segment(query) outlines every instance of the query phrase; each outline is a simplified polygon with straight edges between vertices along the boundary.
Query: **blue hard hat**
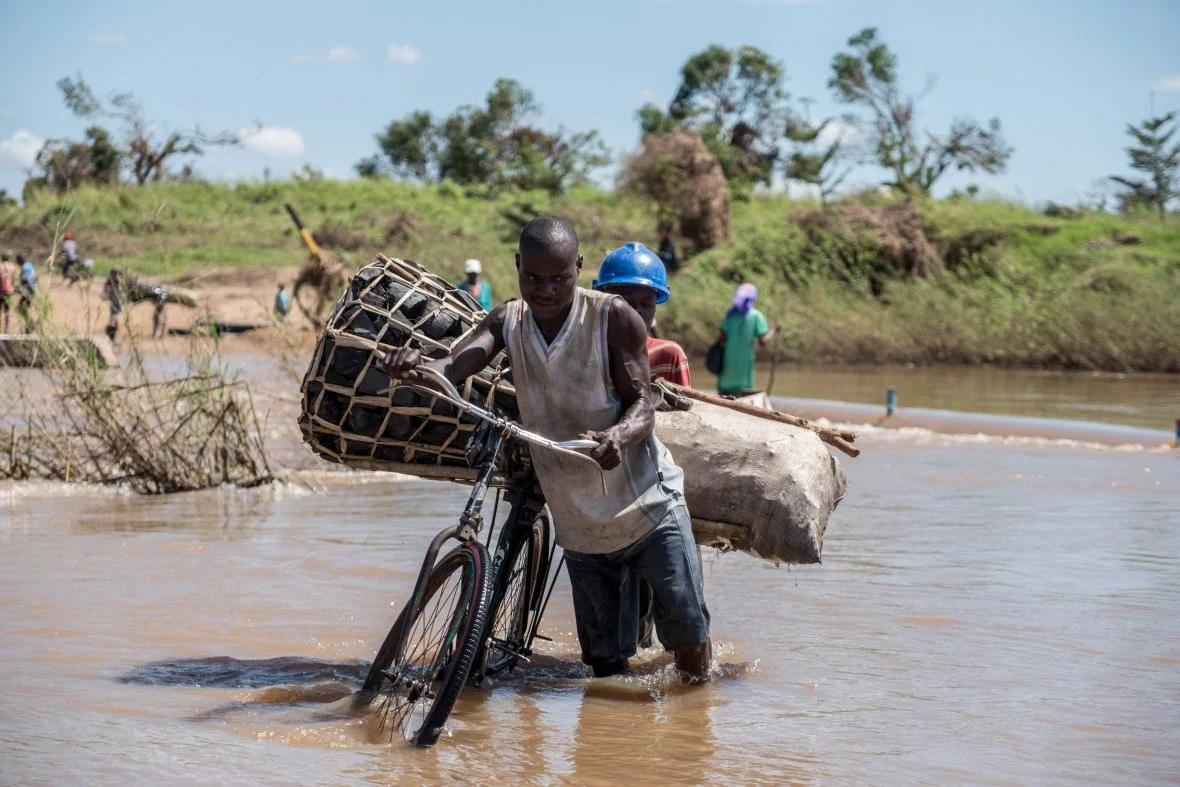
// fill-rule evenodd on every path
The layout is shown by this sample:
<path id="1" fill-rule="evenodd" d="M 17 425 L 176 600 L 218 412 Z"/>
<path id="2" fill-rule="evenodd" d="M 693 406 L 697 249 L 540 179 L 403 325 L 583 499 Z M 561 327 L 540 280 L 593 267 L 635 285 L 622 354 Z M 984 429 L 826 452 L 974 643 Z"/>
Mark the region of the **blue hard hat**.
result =
<path id="1" fill-rule="evenodd" d="M 593 289 L 601 291 L 612 285 L 639 285 L 649 287 L 658 291 L 657 304 L 666 302 L 670 295 L 664 264 L 658 255 L 639 242 L 630 242 L 608 253 L 600 264 L 597 277 L 593 283 Z"/>

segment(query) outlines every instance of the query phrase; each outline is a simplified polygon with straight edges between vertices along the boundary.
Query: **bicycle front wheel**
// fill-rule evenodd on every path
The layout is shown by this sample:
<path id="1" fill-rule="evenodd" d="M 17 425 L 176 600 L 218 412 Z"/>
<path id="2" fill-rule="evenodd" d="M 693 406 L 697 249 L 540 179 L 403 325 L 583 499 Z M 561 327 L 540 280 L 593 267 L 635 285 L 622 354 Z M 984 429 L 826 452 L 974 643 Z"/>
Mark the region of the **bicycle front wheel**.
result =
<path id="1" fill-rule="evenodd" d="M 378 652 L 355 702 L 357 706 L 364 707 L 376 703 L 382 730 L 389 726 L 391 738 L 397 735 L 420 746 L 429 746 L 437 740 L 470 671 L 480 647 L 491 601 L 491 580 L 486 549 L 478 542 L 468 542 L 448 553 L 430 573 L 422 599 L 415 609 L 409 604 L 403 609 Z"/>

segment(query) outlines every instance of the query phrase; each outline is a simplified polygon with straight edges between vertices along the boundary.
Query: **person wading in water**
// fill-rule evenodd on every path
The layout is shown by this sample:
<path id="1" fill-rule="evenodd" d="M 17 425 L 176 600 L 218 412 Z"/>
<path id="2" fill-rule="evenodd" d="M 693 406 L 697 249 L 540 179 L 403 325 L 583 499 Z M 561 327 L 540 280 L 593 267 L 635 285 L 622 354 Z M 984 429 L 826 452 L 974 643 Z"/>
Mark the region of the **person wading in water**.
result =
<path id="1" fill-rule="evenodd" d="M 533 451 L 532 460 L 568 565 L 582 659 L 600 677 L 624 672 L 636 651 L 639 580 L 648 580 L 653 590 L 656 631 L 662 645 L 675 654 L 676 665 L 691 681 L 707 681 L 711 660 L 708 611 L 703 594 L 700 563 L 683 494 L 683 473 L 653 433 L 654 415 L 643 321 L 620 297 L 577 287 L 577 277 L 583 262 L 572 225 L 560 218 L 541 215 L 524 227 L 515 259 L 521 298 L 496 306 L 471 335 L 453 347 L 450 354 L 425 364 L 457 384 L 483 369 L 499 351 L 507 349 L 523 425 L 560 441 L 582 436 L 600 443 L 590 455 L 604 468 L 608 493 L 604 496 L 597 476 L 586 473 L 577 461 L 553 452 Z M 429 379 L 413 371 L 424 359 L 416 349 L 395 347 L 383 361 L 390 378 L 427 385 Z"/>

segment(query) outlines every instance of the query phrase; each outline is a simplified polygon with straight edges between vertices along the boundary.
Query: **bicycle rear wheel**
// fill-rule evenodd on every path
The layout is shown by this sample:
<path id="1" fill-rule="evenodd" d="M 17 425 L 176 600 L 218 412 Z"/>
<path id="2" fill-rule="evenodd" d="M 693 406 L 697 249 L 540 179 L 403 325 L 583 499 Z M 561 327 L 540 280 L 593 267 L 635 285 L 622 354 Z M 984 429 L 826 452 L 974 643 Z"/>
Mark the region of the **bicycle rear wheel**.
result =
<path id="1" fill-rule="evenodd" d="M 381 715 L 382 730 L 389 725 L 391 738 L 397 735 L 420 746 L 429 746 L 436 741 L 467 678 L 480 647 L 491 601 L 491 580 L 486 549 L 480 543 L 470 542 L 461 545 L 442 558 L 430 573 L 421 602 L 414 608 L 409 604 L 403 609 L 378 652 L 363 685 L 354 702 L 354 707 L 367 707 L 379 701 L 376 712 Z"/>
<path id="2" fill-rule="evenodd" d="M 541 512 L 527 525 L 518 527 L 506 554 L 504 562 L 494 579 L 495 591 L 493 606 L 494 616 L 488 633 L 484 674 L 491 674 L 512 668 L 529 649 L 548 571 L 549 551 L 549 529 L 547 516 Z"/>

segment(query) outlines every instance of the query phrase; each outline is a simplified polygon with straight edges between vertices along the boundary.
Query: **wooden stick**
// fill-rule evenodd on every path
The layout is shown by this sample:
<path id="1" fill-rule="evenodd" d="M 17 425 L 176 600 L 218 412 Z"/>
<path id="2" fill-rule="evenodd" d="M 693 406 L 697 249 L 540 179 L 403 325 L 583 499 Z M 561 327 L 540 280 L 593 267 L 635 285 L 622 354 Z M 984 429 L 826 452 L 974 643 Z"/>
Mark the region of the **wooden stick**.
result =
<path id="1" fill-rule="evenodd" d="M 847 430 L 828 429 L 811 423 L 803 418 L 772 410 L 765 410 L 746 404 L 705 393 L 661 379 L 656 382 L 676 393 L 688 398 L 727 408 L 735 411 L 805 429 L 815 432 L 822 441 L 853 457 L 859 456 L 860 450 L 850 444 L 855 438 L 855 432 Z"/>

